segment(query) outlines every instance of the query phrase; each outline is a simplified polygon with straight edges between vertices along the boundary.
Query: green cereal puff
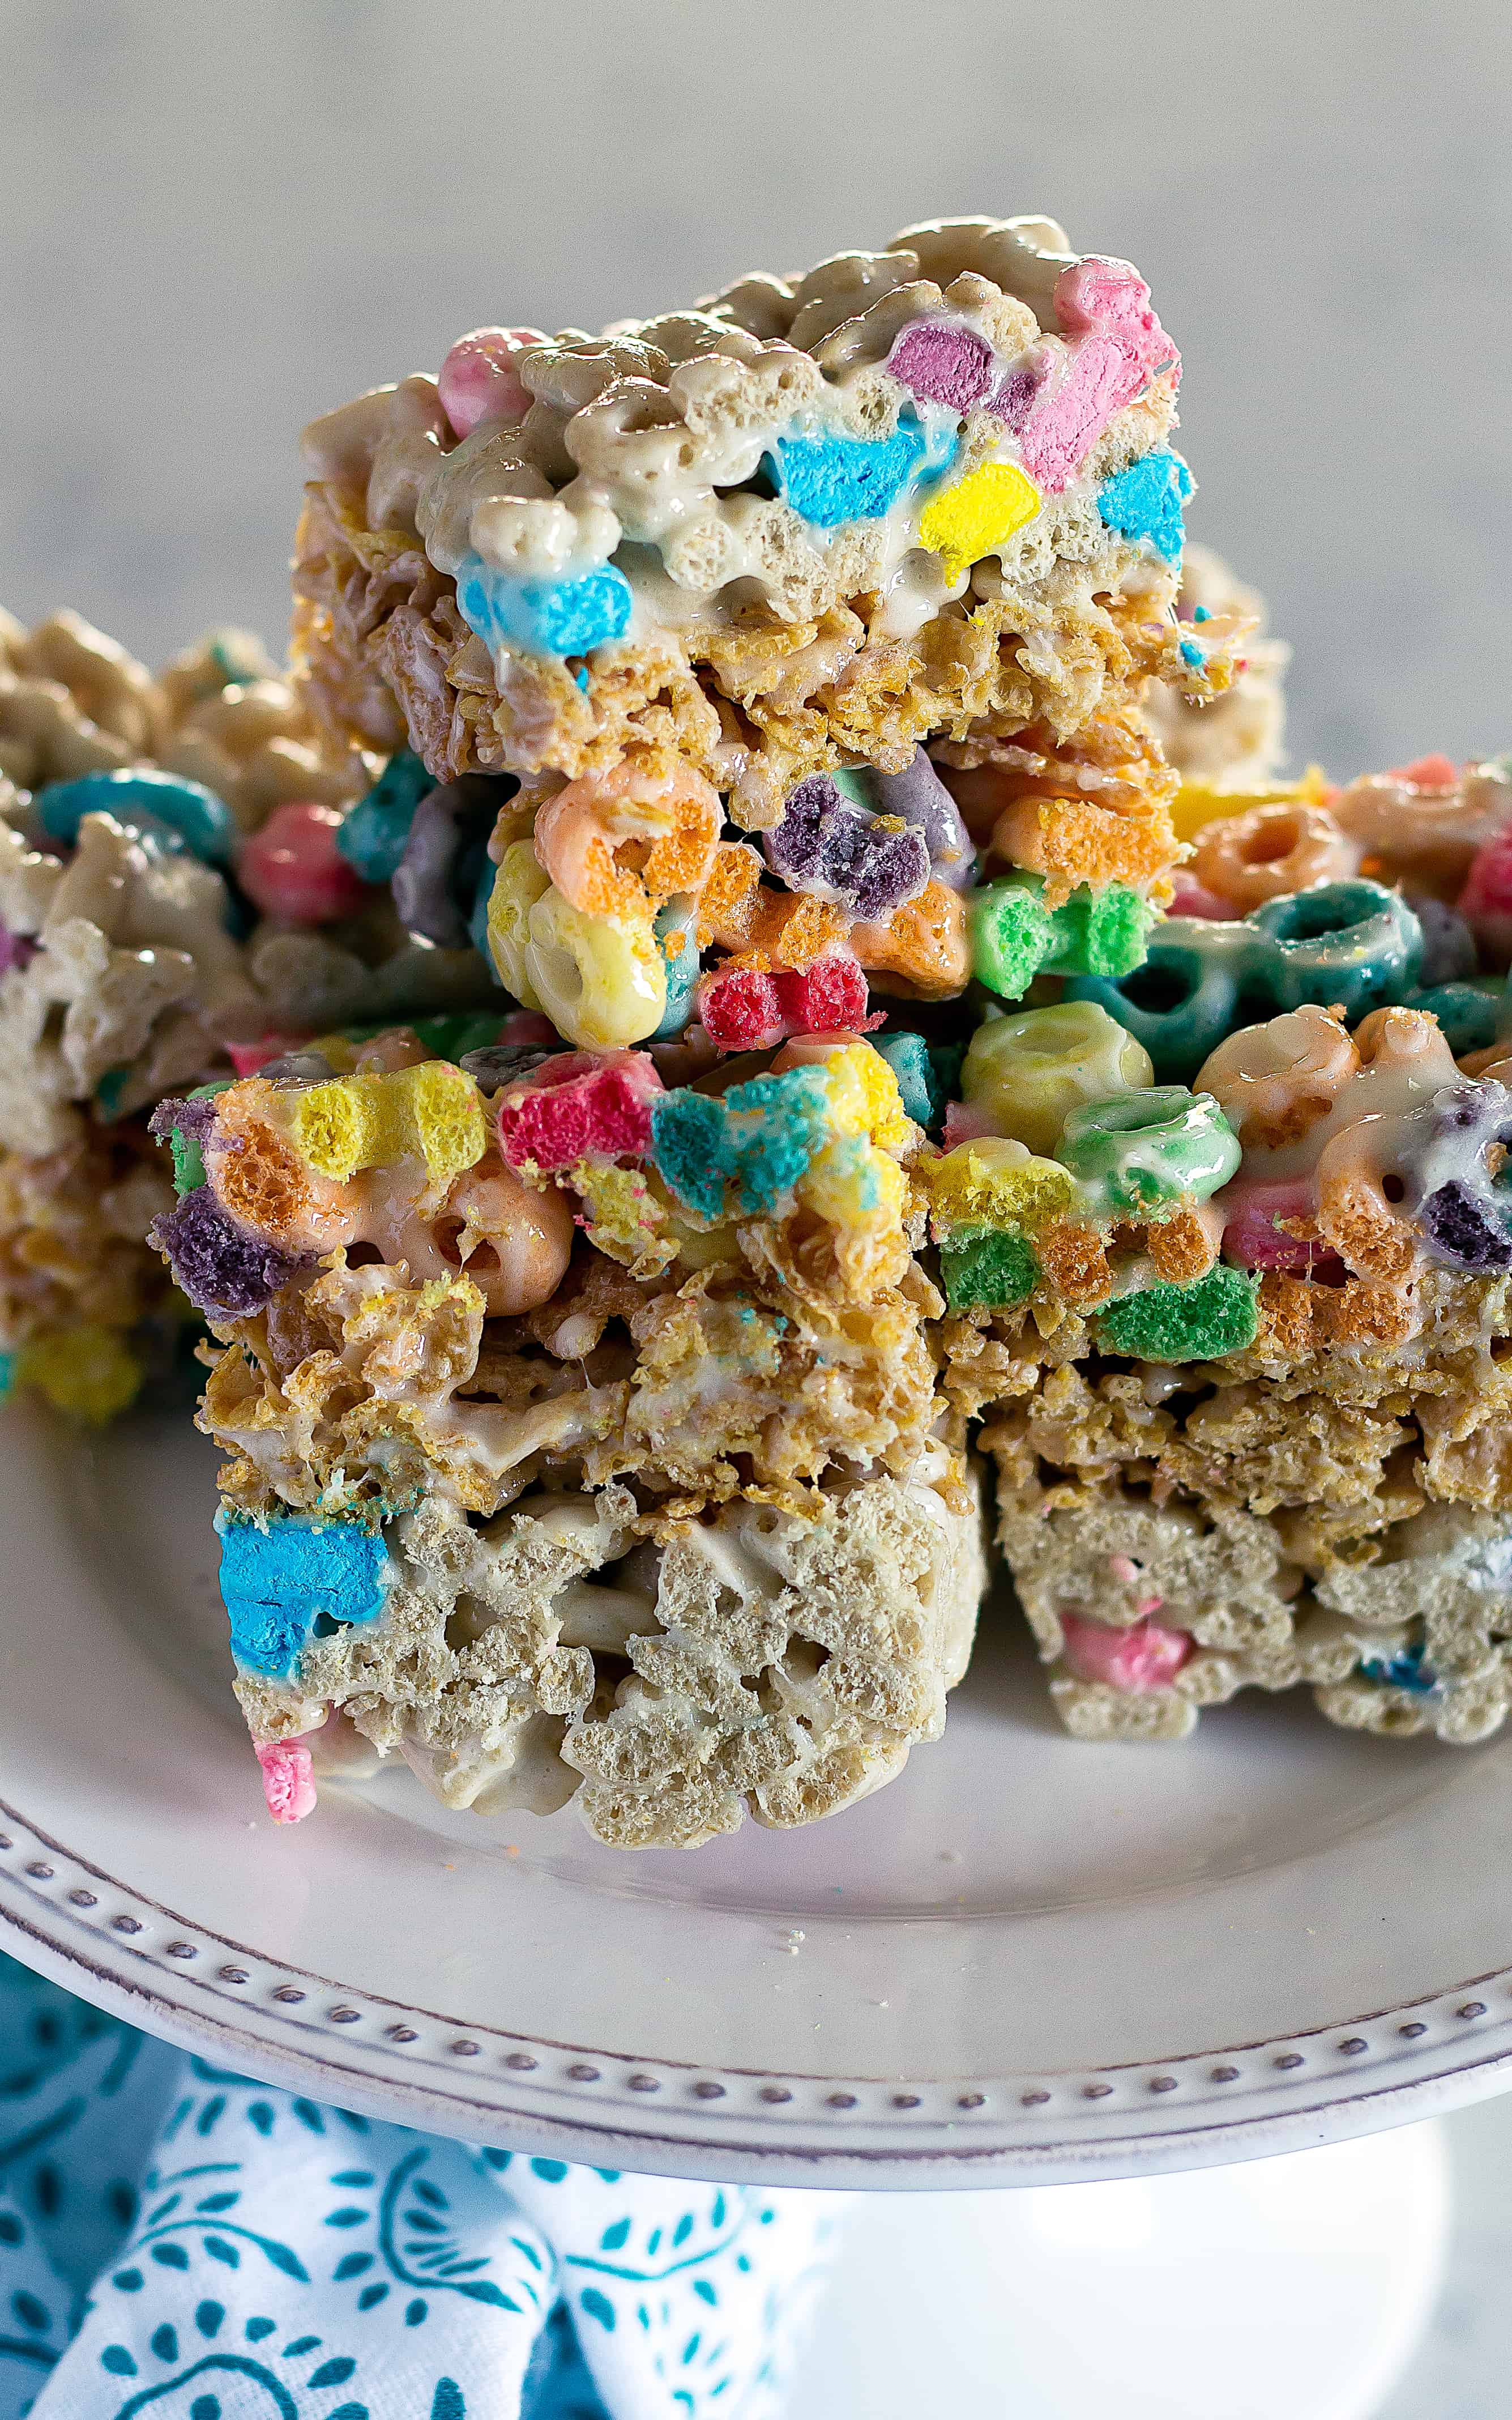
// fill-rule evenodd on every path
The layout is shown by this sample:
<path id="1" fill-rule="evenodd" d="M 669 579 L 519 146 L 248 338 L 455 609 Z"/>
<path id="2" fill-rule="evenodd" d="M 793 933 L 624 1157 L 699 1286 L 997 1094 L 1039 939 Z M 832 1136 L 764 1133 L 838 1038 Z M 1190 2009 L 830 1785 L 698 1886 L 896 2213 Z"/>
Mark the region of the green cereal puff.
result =
<path id="1" fill-rule="evenodd" d="M 1077 893 L 1068 905 L 1068 912 L 1080 908 L 1085 923 L 1080 947 L 1081 964 L 1050 963 L 1049 972 L 1119 978 L 1134 970 L 1144 960 L 1154 912 L 1144 896 L 1125 884 L 1109 884 L 1094 895 Z"/>
<path id="2" fill-rule="evenodd" d="M 991 990 L 1009 1001 L 1020 999 L 1054 948 L 1052 918 L 1043 907 L 1040 893 L 1043 886 L 1032 878 L 1019 876 L 995 882 L 974 895 L 970 910 L 972 972 Z"/>
<path id="3" fill-rule="evenodd" d="M 1157 1284 L 1119 1298 L 1098 1314 L 1099 1342 L 1107 1351 L 1157 1363 L 1179 1363 L 1217 1358 L 1250 1345 L 1257 1329 L 1256 1281 L 1241 1270 L 1222 1264 L 1190 1285 Z"/>
<path id="4" fill-rule="evenodd" d="M 1021 998 L 1037 974 L 1110 979 L 1131 973 L 1143 960 L 1155 913 L 1143 895 L 1127 885 L 1112 883 L 1094 892 L 1084 886 L 1055 910 L 1044 907 L 1041 878 L 1021 872 L 991 883 L 974 895 L 970 920 L 973 972 L 987 987 L 1009 1001 Z"/>
<path id="5" fill-rule="evenodd" d="M 939 1248 L 942 1280 L 949 1307 L 952 1311 L 1011 1308 L 1025 1300 L 1034 1288 L 1040 1275 L 1038 1260 L 1029 1243 L 1022 1236 L 989 1227 L 960 1230 L 943 1239 Z"/>

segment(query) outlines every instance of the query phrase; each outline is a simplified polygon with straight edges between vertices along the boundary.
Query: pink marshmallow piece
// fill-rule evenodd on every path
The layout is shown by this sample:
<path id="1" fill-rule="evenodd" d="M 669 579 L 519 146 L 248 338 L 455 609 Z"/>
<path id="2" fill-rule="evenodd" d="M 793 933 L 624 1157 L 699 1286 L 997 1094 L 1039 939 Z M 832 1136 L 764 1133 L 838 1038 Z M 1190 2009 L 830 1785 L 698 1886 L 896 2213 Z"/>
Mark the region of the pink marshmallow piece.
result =
<path id="1" fill-rule="evenodd" d="M 627 1052 L 601 1063 L 581 1053 L 561 1063 L 563 1077 L 532 1081 L 527 1088 L 505 1093 L 498 1107 L 500 1145 L 505 1159 L 517 1168 L 531 1161 L 546 1171 L 563 1170 L 586 1157 L 642 1156 L 651 1145 L 652 1102 L 664 1089 L 656 1069 L 644 1053 Z"/>
<path id="2" fill-rule="evenodd" d="M 1065 1662 L 1077 1680 L 1103 1683 L 1124 1694 L 1144 1694 L 1168 1686 L 1195 1651 L 1191 1635 L 1147 1619 L 1130 1628 L 1120 1629 L 1073 1614 L 1062 1615 Z"/>
<path id="3" fill-rule="evenodd" d="M 1043 491 L 1062 492 L 1114 414 L 1136 397 L 1161 369 L 1171 365 L 1179 372 L 1179 357 L 1149 304 L 1149 287 L 1129 263 L 1093 255 L 1062 271 L 1055 289 L 1056 317 L 1070 347 L 1060 372 L 1041 385 L 1024 421 L 1022 442 L 1025 467 Z"/>
<path id="4" fill-rule="evenodd" d="M 542 332 L 530 328 L 484 327 L 467 333 L 450 348 L 438 379 L 439 397 L 455 436 L 463 438 L 484 420 L 521 421 L 531 407 L 532 397 L 519 382 L 515 365 L 519 352 L 547 341 Z"/>
<path id="5" fill-rule="evenodd" d="M 273 1822 L 283 1824 L 295 1823 L 309 1815 L 317 1804 L 311 1752 L 301 1741 L 257 1744 L 255 1753 L 261 1769 L 265 1798 Z"/>

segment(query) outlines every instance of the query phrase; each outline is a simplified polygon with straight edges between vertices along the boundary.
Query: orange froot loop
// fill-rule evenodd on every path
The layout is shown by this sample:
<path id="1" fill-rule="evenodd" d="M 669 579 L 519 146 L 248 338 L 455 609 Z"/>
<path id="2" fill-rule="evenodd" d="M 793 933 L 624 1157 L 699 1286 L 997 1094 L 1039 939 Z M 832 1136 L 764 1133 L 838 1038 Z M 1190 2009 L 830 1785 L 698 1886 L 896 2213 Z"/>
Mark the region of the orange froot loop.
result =
<path id="1" fill-rule="evenodd" d="M 862 969 L 890 978 L 883 987 L 909 998 L 933 999 L 951 998 L 964 990 L 971 973 L 967 908 L 962 894 L 934 879 L 916 897 L 897 908 L 886 923 L 855 924 L 849 939 Z"/>
<path id="2" fill-rule="evenodd" d="M 722 817 L 719 796 L 703 777 L 680 760 L 626 758 L 608 772 L 585 774 L 548 799 L 537 814 L 533 838 L 536 857 L 563 898 L 584 914 L 642 920 L 671 896 L 701 892 L 714 864 Z"/>
<path id="3" fill-rule="evenodd" d="M 1213 825 L 1199 845 L 1192 868 L 1197 881 L 1245 914 L 1272 898 L 1310 889 L 1320 883 L 1348 880 L 1358 872 L 1361 848 L 1341 828 L 1331 809 L 1319 805 L 1287 801 L 1260 805 Z"/>

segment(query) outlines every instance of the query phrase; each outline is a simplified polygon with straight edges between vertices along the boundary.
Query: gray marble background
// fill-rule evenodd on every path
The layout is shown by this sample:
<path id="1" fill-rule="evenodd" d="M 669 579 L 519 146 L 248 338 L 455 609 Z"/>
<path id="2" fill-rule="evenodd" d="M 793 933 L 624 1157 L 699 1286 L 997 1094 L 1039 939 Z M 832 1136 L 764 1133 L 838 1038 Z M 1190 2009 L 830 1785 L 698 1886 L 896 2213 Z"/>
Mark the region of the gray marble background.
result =
<path id="1" fill-rule="evenodd" d="M 685 301 L 749 266 L 800 266 L 933 212 L 1044 210 L 1064 220 L 1075 244 L 1135 258 L 1186 358 L 1183 442 L 1200 483 L 1191 526 L 1268 590 L 1277 628 L 1295 644 L 1291 752 L 1346 773 L 1443 747 L 1455 755 L 1512 746 L 1512 39 L 1504 0 L 1063 0 L 1056 8 L 953 0 L 547 0 L 417 7 L 392 0 L 0 0 L 0 598 L 28 620 L 69 601 L 152 659 L 220 619 L 281 632 L 301 422 L 366 386 L 438 362 L 454 335 L 481 321 L 590 324 Z M 1451 2121 L 1459 2195 L 1457 2261 L 1434 2336 L 1391 2410 L 1404 2420 L 1484 2420 L 1506 2408 L 1512 2100 Z"/>
<path id="2" fill-rule="evenodd" d="M 801 266 L 933 211 L 1043 209 L 1063 219 L 1076 243 L 1136 259 L 1186 357 L 1183 442 L 1200 483 L 1192 526 L 1267 588 L 1278 628 L 1296 643 L 1292 753 L 1346 772 L 1431 750 L 1499 752 L 1512 743 L 1506 665 L 1512 631 L 1512 40 L 1504 0 L 1065 0 L 1056 8 L 965 0 L 545 0 L 424 7 L 386 0 L 0 0 L 0 598 L 28 618 L 66 599 L 155 658 L 219 617 L 280 631 L 301 423 L 368 385 L 439 361 L 453 335 L 484 320 L 588 324 L 685 301 L 748 266 Z"/>

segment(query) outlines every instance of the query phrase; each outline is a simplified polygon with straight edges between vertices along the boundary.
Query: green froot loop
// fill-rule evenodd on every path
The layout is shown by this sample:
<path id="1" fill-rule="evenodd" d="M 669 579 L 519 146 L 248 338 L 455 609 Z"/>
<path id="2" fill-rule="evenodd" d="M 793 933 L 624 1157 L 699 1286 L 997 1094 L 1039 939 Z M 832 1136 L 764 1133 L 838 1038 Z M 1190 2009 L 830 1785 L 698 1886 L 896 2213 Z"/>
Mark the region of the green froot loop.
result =
<path id="1" fill-rule="evenodd" d="M 1067 997 L 1099 1002 L 1144 1046 L 1161 1080 L 1188 1080 L 1228 1032 L 1307 1003 L 1340 1006 L 1351 1024 L 1377 1006 L 1399 1002 L 1413 991 L 1423 959 L 1422 930 L 1417 918 L 1397 894 L 1372 881 L 1359 879 L 1324 885 L 1267 902 L 1248 918 L 1228 923 L 1174 916 L 1156 927 L 1145 962 L 1128 974 L 1107 978 L 1101 970 L 1076 974 L 1067 986 Z"/>
<path id="2" fill-rule="evenodd" d="M 1119 1094 L 1080 1106 L 1067 1119 L 1056 1155 L 1077 1179 L 1092 1215 L 1104 1218 L 1157 1215 L 1183 1197 L 1205 1201 L 1238 1172 L 1242 1156 L 1241 1145 L 1215 1100 L 1179 1086 L 1165 1086 Z"/>

